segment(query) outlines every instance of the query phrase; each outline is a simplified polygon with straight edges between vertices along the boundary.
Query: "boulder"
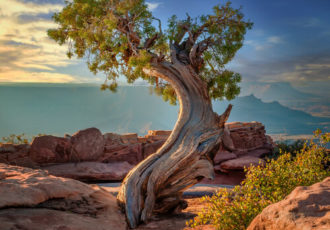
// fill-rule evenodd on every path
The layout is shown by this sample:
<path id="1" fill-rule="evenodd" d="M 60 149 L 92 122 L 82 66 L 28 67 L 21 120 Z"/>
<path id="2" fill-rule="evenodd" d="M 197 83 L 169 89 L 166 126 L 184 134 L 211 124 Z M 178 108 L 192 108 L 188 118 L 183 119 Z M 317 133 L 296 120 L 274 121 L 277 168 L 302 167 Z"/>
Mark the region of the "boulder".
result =
<path id="1" fill-rule="evenodd" d="M 149 130 L 148 133 L 148 135 L 152 136 L 159 135 L 164 135 L 168 136 L 170 135 L 172 131 L 170 130 Z"/>
<path id="2" fill-rule="evenodd" d="M 143 157 L 145 158 L 154 153 L 165 143 L 165 140 L 158 140 L 160 141 L 156 141 L 151 143 L 147 143 L 143 145 L 142 154 L 143 152 Z"/>
<path id="3" fill-rule="evenodd" d="M 138 137 L 137 133 L 125 133 L 127 134 L 123 134 L 119 137 L 121 138 L 121 142 L 125 144 L 134 144 L 138 143 Z"/>
<path id="4" fill-rule="evenodd" d="M 232 139 L 230 135 L 230 130 L 225 126 L 223 135 L 222 139 L 224 147 L 227 148 L 227 149 L 232 151 L 235 150 L 235 147 Z"/>
<path id="5" fill-rule="evenodd" d="M 105 142 L 102 133 L 96 128 L 90 128 L 88 129 L 82 130 L 72 135 L 71 140 L 72 147 L 73 153 L 80 161 L 90 161 L 97 160 L 103 153 Z"/>
<path id="6" fill-rule="evenodd" d="M 5 163 L 15 165 L 25 166 L 32 167 L 36 166 L 36 163 L 32 161 L 29 157 L 29 155 L 30 145 L 28 144 L 0 144 L 0 163 Z"/>
<path id="7" fill-rule="evenodd" d="M 0 144 L 0 153 L 8 153 L 15 152 L 16 150 L 15 146 L 12 144 Z"/>
<path id="8" fill-rule="evenodd" d="M 71 163 L 67 163 L 43 167 L 42 169 L 46 170 L 52 175 L 62 177 L 75 179 L 83 181 L 100 181 L 104 180 L 109 181 L 118 181 L 123 180 L 126 175 L 133 167 L 132 165 L 125 161 L 125 162 L 104 163 L 96 162 L 89 162 Z"/>
<path id="9" fill-rule="evenodd" d="M 254 165 L 254 166 L 265 163 L 265 161 L 259 158 L 250 156 L 244 156 L 242 157 L 226 161 L 221 163 L 220 166 L 221 169 L 226 172 L 230 170 L 244 170 L 244 167 L 249 167 L 250 165 Z"/>
<path id="10" fill-rule="evenodd" d="M 125 161 L 133 165 L 137 164 L 141 161 L 143 160 L 142 149 L 142 145 L 141 143 L 138 143 L 134 144 L 120 144 L 108 146 L 105 146 L 104 151 L 104 153 L 99 157 L 97 161 L 105 163 L 108 163 Z"/>
<path id="11" fill-rule="evenodd" d="M 231 123 L 226 123 L 225 127 L 227 127 L 230 132 L 230 136 L 234 146 L 235 151 L 240 150 L 238 151 L 248 152 L 248 151 L 260 148 L 272 148 L 271 143 L 271 139 L 265 135 L 265 129 L 263 124 L 259 122 L 229 122 Z"/>
<path id="12" fill-rule="evenodd" d="M 237 155 L 233 153 L 228 151 L 222 150 L 223 151 L 218 151 L 216 155 L 213 160 L 214 164 L 216 165 L 224 161 L 225 161 L 237 158 Z"/>
<path id="13" fill-rule="evenodd" d="M 284 200 L 268 206 L 252 221 L 247 230 L 303 230 L 305 229 L 326 230 L 330 229 L 330 176 L 322 181 L 311 186 L 303 186 L 295 188 Z"/>
<path id="14" fill-rule="evenodd" d="M 71 145 L 70 141 L 66 138 L 57 137 L 49 135 L 45 135 L 45 136 L 36 137 L 33 141 L 30 149 L 29 156 L 31 160 L 39 164 L 55 163 L 59 163 L 66 162 L 70 161 L 72 156 L 71 153 Z"/>
<path id="15" fill-rule="evenodd" d="M 117 206 L 116 198 L 97 186 L 93 187 L 75 180 L 68 179 L 50 176 L 44 171 L 0 164 L 0 229 L 9 229 L 42 230 L 46 229 L 53 230 L 101 230 L 114 229 L 123 230 L 127 228 L 124 215 L 120 212 Z"/>
<path id="16" fill-rule="evenodd" d="M 252 150 L 246 153 L 246 155 L 260 158 L 260 157 L 264 157 L 266 155 L 271 153 L 271 150 L 267 148 L 260 148 L 262 149 L 258 149 Z"/>
<path id="17" fill-rule="evenodd" d="M 121 143 L 121 135 L 114 133 L 105 133 L 103 136 L 105 142 L 105 146 L 110 146 L 114 144 L 117 144 Z"/>

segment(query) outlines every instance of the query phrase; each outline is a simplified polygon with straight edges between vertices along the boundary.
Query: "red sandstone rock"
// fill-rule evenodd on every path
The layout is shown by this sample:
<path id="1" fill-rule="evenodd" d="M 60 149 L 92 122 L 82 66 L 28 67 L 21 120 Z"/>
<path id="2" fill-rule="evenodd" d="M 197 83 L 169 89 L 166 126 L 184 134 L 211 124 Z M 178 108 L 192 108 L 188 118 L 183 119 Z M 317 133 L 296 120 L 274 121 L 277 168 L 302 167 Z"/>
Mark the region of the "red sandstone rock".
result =
<path id="1" fill-rule="evenodd" d="M 143 145 L 143 157 L 145 158 L 154 153 L 166 142 L 164 140 L 160 140 L 152 143 L 147 143 Z"/>
<path id="2" fill-rule="evenodd" d="M 121 143 L 121 135 L 114 133 L 107 133 L 103 135 L 105 143 L 105 146 L 109 146 L 114 144 L 118 144 Z"/>
<path id="3" fill-rule="evenodd" d="M 143 160 L 142 149 L 142 145 L 141 143 L 138 143 L 134 144 L 129 144 L 123 145 L 125 144 L 120 144 L 109 146 L 105 146 L 103 155 L 97 159 L 100 162 L 108 163 L 115 162 L 126 161 L 131 164 L 134 165 L 138 163 Z"/>
<path id="4" fill-rule="evenodd" d="M 31 166 L 31 167 L 37 163 L 33 163 L 29 157 L 29 153 L 30 145 L 26 144 L 5 144 L 1 145 L 0 143 L 0 163 L 5 163 L 15 165 L 20 165 L 24 164 L 27 166 Z"/>
<path id="5" fill-rule="evenodd" d="M 213 180 L 204 178 L 200 183 L 205 184 L 215 184 L 220 185 L 218 184 L 225 185 L 239 185 L 245 178 L 245 173 L 242 171 L 233 170 L 228 173 L 220 172 L 219 174 L 220 169 L 218 164 L 214 167 L 216 171 L 215 177 Z"/>
<path id="6" fill-rule="evenodd" d="M 257 165 L 265 163 L 265 161 L 259 158 L 250 156 L 244 156 L 242 157 L 226 161 L 220 164 L 220 168 L 225 171 L 232 170 L 244 170 L 244 167 L 248 167 L 251 165 Z"/>
<path id="7" fill-rule="evenodd" d="M 1 180 L 0 187 L 0 209 L 3 208 L 13 206 L 29 206 L 41 203 L 49 199 L 62 198 L 79 195 L 88 196 L 93 193 L 93 189 L 86 185 L 80 182 L 68 179 L 49 176 L 47 172 L 40 170 L 32 170 L 32 169 L 15 166 L 11 166 L 4 164 L 0 164 L 0 173 L 5 175 L 5 178 Z"/>
<path id="8" fill-rule="evenodd" d="M 247 153 L 246 154 L 246 155 L 256 157 L 263 157 L 268 154 L 271 153 L 271 150 L 270 150 L 266 148 L 260 148 L 262 149 L 258 149 L 250 151 Z"/>
<path id="9" fill-rule="evenodd" d="M 225 161 L 237 158 L 236 154 L 223 150 L 224 151 L 218 151 L 214 159 L 213 160 L 214 164 L 216 165 L 224 161 Z"/>
<path id="10" fill-rule="evenodd" d="M 15 146 L 12 144 L 0 144 L 0 153 L 6 153 L 15 152 L 16 150 Z"/>
<path id="11" fill-rule="evenodd" d="M 46 229 L 53 230 L 103 230 L 114 229 L 122 230 L 127 229 L 126 223 L 124 215 L 120 212 L 117 206 L 116 198 L 98 187 L 92 187 L 86 184 L 74 180 L 50 176 L 44 171 L 40 170 L 33 170 L 25 168 L 0 164 L 0 229 L 9 229 L 42 230 Z"/>
<path id="12" fill-rule="evenodd" d="M 235 148 L 234 144 L 230 135 L 230 132 L 228 128 L 226 127 L 225 126 L 223 137 L 223 144 L 226 149 L 227 147 L 227 149 L 232 151 L 236 149 Z"/>
<path id="13" fill-rule="evenodd" d="M 302 230 L 306 229 L 325 230 L 330 229 L 330 176 L 322 181 L 311 186 L 298 187 L 291 192 L 284 200 L 268 206 L 255 218 L 249 226 L 247 230 Z"/>
<path id="14" fill-rule="evenodd" d="M 106 163 L 92 162 L 68 163 L 61 164 L 43 167 L 42 169 L 48 171 L 51 175 L 68 178 L 80 180 L 85 181 L 99 181 L 103 180 L 110 181 L 119 181 L 123 179 L 126 175 L 134 166 L 125 161 L 123 162 Z"/>
<path id="15" fill-rule="evenodd" d="M 94 128 L 90 128 L 78 132 L 74 134 L 71 138 L 72 149 L 75 155 L 79 160 L 84 161 L 92 161 L 97 159 L 101 156 L 102 156 L 104 148 L 104 139 L 102 134 L 98 129 Z"/>
<path id="16" fill-rule="evenodd" d="M 148 133 L 148 135 L 153 136 L 160 135 L 164 135 L 168 136 L 170 135 L 172 131 L 170 130 L 149 130 Z"/>
<path id="17" fill-rule="evenodd" d="M 6 145 L 0 146 L 0 162 L 30 167 L 34 168 L 40 166 L 44 166 L 47 164 L 89 161 L 104 163 L 113 163 L 125 161 L 132 165 L 136 165 L 151 154 L 155 153 L 164 143 L 172 131 L 156 130 L 149 130 L 148 134 L 144 137 L 138 137 L 136 133 L 120 134 L 111 133 L 101 134 L 99 130 L 95 128 L 80 131 L 72 136 L 66 135 L 68 137 L 64 138 L 49 136 L 38 137 L 34 140 L 29 155 L 26 150 L 19 152 L 14 145 Z M 223 145 L 214 158 L 215 169 L 219 174 L 219 171 L 228 172 L 227 178 L 236 170 L 241 170 L 243 166 L 233 169 L 225 169 L 216 164 L 225 163 L 237 157 L 242 164 L 241 158 L 245 156 L 256 157 L 262 157 L 266 154 L 271 151 L 273 144 L 272 139 L 265 134 L 264 126 L 258 122 L 234 122 L 225 124 L 225 130 L 223 140 Z M 92 179 L 110 177 L 106 172 L 103 176 L 99 175 L 100 170 L 97 169 L 89 171 Z M 247 162 L 247 167 L 252 162 Z M 87 179 L 87 174 L 83 176 Z M 60 175 L 65 175 L 64 172 Z M 82 178 L 77 176 L 77 179 Z"/>
<path id="18" fill-rule="evenodd" d="M 269 142 L 266 137 L 265 132 L 264 126 L 261 123 L 257 122 L 233 122 L 229 123 L 226 123 L 226 127 L 230 130 L 230 135 L 236 150 L 238 150 L 248 152 L 248 151 L 264 147 Z"/>
<path id="19" fill-rule="evenodd" d="M 134 144 L 138 143 L 138 138 L 137 133 L 125 133 L 127 134 L 123 134 L 119 137 L 121 138 L 121 142 L 125 144 Z"/>
<path id="20" fill-rule="evenodd" d="M 34 138 L 33 142 L 32 142 L 29 155 L 31 159 L 35 162 L 39 164 L 52 163 L 56 163 L 67 162 L 71 160 L 71 145 L 69 140 L 65 138 L 55 137 L 56 136 L 44 135 L 46 136 L 42 136 Z"/>

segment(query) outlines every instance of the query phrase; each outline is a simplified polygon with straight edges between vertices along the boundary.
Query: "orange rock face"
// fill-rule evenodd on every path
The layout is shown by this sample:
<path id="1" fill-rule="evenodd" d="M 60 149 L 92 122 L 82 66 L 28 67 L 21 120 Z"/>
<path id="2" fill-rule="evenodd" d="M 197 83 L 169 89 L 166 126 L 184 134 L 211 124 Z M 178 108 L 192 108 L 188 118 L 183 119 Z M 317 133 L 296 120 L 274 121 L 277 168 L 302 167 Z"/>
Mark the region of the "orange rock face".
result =
<path id="1" fill-rule="evenodd" d="M 322 181 L 311 186 L 299 187 L 295 189 L 283 200 L 277 203 L 268 206 L 254 219 L 248 228 L 248 230 L 303 230 L 305 229 L 326 230 L 330 229 L 330 176 Z"/>

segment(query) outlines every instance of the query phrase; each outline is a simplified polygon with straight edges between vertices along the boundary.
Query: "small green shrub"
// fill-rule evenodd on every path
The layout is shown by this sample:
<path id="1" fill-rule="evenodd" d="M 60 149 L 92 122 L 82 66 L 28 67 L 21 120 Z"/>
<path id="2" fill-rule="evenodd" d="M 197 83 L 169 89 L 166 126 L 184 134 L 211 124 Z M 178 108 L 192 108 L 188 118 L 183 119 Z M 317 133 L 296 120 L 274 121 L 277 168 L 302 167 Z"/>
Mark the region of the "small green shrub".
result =
<path id="1" fill-rule="evenodd" d="M 45 134 L 39 134 L 35 136 L 34 137 L 33 135 L 31 139 L 29 138 L 23 133 L 18 135 L 12 134 L 6 137 L 2 137 L 2 143 L 0 140 L 0 144 L 27 144 L 31 142 L 31 140 L 32 138 L 32 140 L 36 137 L 42 136 Z"/>
<path id="2" fill-rule="evenodd" d="M 212 197 L 204 197 L 201 199 L 205 202 L 206 208 L 187 224 L 193 227 L 206 224 L 212 224 L 219 230 L 237 230 L 246 229 L 250 223 L 266 206 L 284 199 L 292 190 L 298 186 L 308 186 L 320 181 L 330 175 L 329 171 L 326 167 L 329 161 L 329 157 L 324 146 L 328 143 L 330 138 L 329 133 L 322 135 L 318 130 L 316 133 L 321 140 L 317 143 L 311 141 L 307 145 L 307 141 L 294 158 L 290 153 L 284 153 L 276 159 L 268 160 L 266 164 L 262 166 L 252 166 L 246 169 L 246 177 L 241 186 L 237 186 L 231 190 L 224 189 L 220 191 Z"/>
<path id="3" fill-rule="evenodd" d="M 289 153 L 293 156 L 294 156 L 303 149 L 306 142 L 306 140 L 300 139 L 299 139 L 290 144 L 288 141 L 283 141 L 277 142 L 275 147 L 271 155 L 268 156 L 269 159 L 276 159 L 281 155 L 284 153 Z"/>
<path id="4" fill-rule="evenodd" d="M 1 143 L 12 144 L 28 144 L 29 142 L 29 140 L 24 133 L 18 135 L 12 134 L 6 137 L 2 137 L 3 142 L 0 142 L 1 145 Z"/>

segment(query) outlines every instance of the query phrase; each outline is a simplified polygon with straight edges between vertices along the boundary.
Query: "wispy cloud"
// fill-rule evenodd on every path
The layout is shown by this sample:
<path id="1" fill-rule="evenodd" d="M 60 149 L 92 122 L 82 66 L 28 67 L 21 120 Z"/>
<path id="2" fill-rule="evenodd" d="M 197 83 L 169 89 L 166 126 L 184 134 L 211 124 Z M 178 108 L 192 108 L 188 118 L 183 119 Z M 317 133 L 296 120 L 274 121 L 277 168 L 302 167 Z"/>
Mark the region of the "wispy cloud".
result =
<path id="1" fill-rule="evenodd" d="M 72 76 L 56 73 L 55 69 L 59 67 L 63 67 L 75 62 L 68 59 L 65 54 L 67 49 L 66 46 L 59 46 L 47 37 L 47 30 L 56 27 L 56 24 L 50 20 L 50 15 L 59 10 L 64 6 L 57 3 L 53 4 L 49 3 L 44 4 L 40 4 L 32 2 L 24 2 L 15 0 L 9 1 L 0 1 L 0 66 L 1 74 L 0 81 L 25 81 L 29 81 L 39 79 L 42 81 L 57 82 L 61 80 L 65 82 L 69 82 L 74 80 Z M 52 73 L 43 71 L 54 71 Z M 52 81 L 51 77 L 55 78 Z"/>
<path id="2" fill-rule="evenodd" d="M 282 38 L 278 36 L 271 36 L 267 38 L 267 41 L 268 43 L 277 44 L 282 42 Z"/>
<path id="3" fill-rule="evenodd" d="M 153 11 L 159 7 L 162 3 L 158 2 L 154 3 L 150 2 L 146 2 L 147 5 L 149 10 L 152 11 Z"/>
<path id="4" fill-rule="evenodd" d="M 305 21 L 303 25 L 305 27 L 317 27 L 321 25 L 321 20 L 317 18 L 311 17 L 313 18 L 309 18 L 306 20 Z"/>
<path id="5" fill-rule="evenodd" d="M 262 39 L 254 40 L 248 40 L 244 43 L 247 45 L 253 46 L 256 51 L 262 51 L 273 47 L 276 45 L 284 42 L 282 37 L 278 36 L 271 36 L 265 37 L 265 35 Z"/>

